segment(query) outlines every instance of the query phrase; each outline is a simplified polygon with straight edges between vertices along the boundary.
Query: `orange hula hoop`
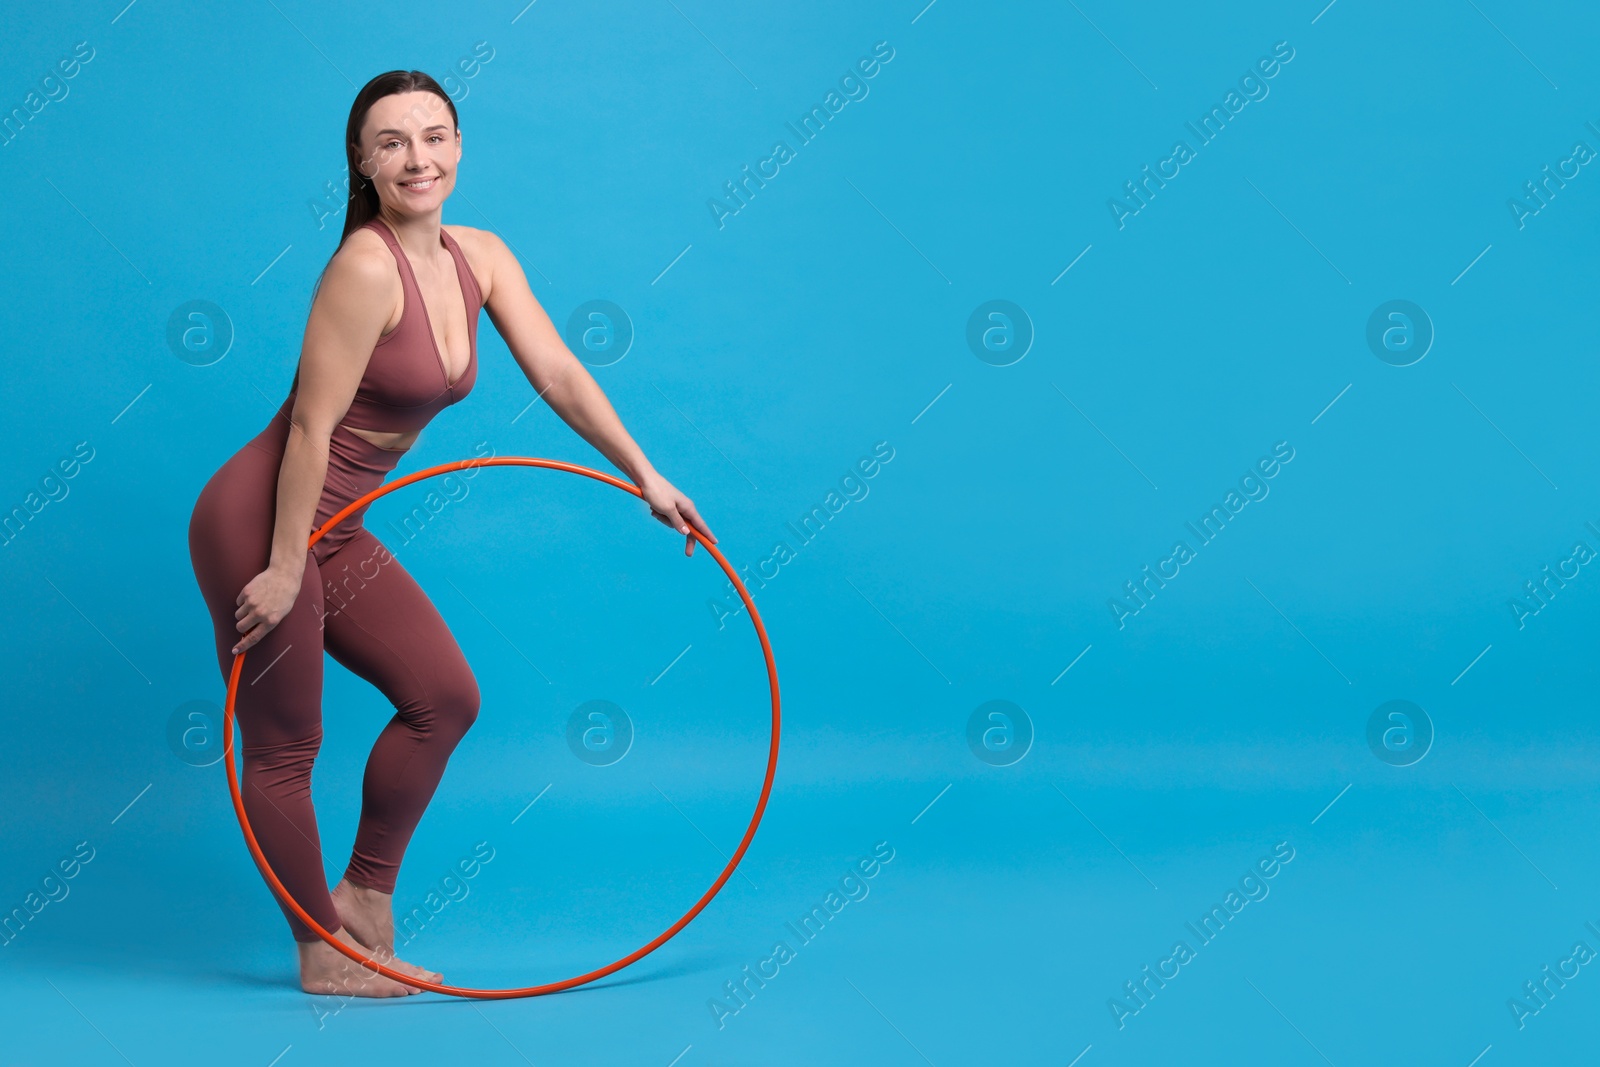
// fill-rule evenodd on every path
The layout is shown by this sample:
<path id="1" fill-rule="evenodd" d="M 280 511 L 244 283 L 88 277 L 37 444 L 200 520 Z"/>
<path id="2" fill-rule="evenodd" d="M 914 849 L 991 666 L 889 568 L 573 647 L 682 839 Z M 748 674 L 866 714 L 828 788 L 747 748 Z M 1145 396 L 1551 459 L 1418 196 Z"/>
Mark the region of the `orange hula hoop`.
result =
<path id="1" fill-rule="evenodd" d="M 481 989 L 430 982 L 387 967 L 342 943 L 312 918 L 287 891 L 264 856 L 244 811 L 234 753 L 235 699 L 247 650 L 236 655 L 229 678 L 224 717 L 224 756 L 232 802 L 250 852 L 272 888 L 296 916 L 328 944 L 363 967 L 413 987 L 454 996 L 483 999 L 510 999 L 548 994 L 583 985 L 628 966 L 653 951 L 682 930 L 724 886 L 748 848 L 764 814 L 775 776 L 780 738 L 780 698 L 775 662 L 765 627 L 743 582 L 721 552 L 689 523 L 690 534 L 713 557 L 732 582 L 750 616 L 763 651 L 771 695 L 771 739 L 765 775 L 757 804 L 739 845 L 713 884 L 682 917 L 651 941 L 618 960 L 584 974 L 551 983 L 513 989 Z M 603 472 L 575 464 L 541 458 L 508 456 L 457 461 L 427 468 L 386 483 L 345 506 L 309 537 L 308 548 L 339 522 L 362 505 L 412 483 L 463 468 L 502 465 L 542 467 L 584 475 L 642 497 L 638 487 Z"/>

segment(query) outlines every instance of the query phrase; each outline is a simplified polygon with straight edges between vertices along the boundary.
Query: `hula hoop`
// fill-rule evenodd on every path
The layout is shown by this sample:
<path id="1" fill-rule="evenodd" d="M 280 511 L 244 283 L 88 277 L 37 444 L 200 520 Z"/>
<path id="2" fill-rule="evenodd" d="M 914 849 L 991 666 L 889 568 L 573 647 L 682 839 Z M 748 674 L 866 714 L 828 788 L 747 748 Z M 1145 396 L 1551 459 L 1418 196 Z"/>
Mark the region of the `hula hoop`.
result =
<path id="1" fill-rule="evenodd" d="M 413 987 L 454 996 L 487 999 L 508 999 L 542 995 L 586 984 L 629 965 L 655 950 L 683 929 L 725 885 L 754 837 L 768 801 L 776 769 L 780 731 L 780 699 L 775 663 L 764 625 L 741 579 L 719 550 L 689 523 L 690 534 L 717 561 L 738 592 L 753 623 L 764 654 L 771 695 L 771 741 L 763 785 L 753 815 L 736 850 L 713 884 L 681 918 L 650 942 L 614 962 L 581 975 L 541 985 L 509 989 L 479 989 L 426 981 L 387 967 L 339 941 L 311 917 L 286 890 L 262 852 L 244 810 L 234 755 L 235 699 L 247 650 L 236 654 L 229 679 L 225 709 L 223 743 L 228 782 L 233 804 L 249 850 L 272 888 L 300 920 L 337 951 L 366 968 Z M 384 484 L 347 505 L 311 534 L 307 548 L 358 507 L 416 481 L 468 467 L 504 465 L 544 467 L 583 475 L 643 497 L 638 487 L 592 468 L 550 459 L 508 456 L 457 461 L 421 470 Z"/>

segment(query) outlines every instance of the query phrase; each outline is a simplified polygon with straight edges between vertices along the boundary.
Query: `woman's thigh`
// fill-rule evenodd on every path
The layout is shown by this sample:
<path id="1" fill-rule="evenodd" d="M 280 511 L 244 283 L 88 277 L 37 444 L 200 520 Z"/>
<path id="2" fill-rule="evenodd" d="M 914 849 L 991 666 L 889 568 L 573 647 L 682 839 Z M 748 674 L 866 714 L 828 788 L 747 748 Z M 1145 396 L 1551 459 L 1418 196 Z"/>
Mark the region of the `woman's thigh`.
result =
<path id="1" fill-rule="evenodd" d="M 453 634 L 429 597 L 376 536 L 363 527 L 321 565 L 323 644 L 329 654 L 349 670 L 373 683 L 403 715 L 428 716 L 442 711 L 474 717 L 480 700 L 476 680 Z"/>
<path id="2" fill-rule="evenodd" d="M 237 628 L 238 597 L 246 584 L 269 565 L 275 521 L 276 484 L 281 459 L 259 449 L 245 446 L 212 476 L 195 502 L 188 533 L 192 568 L 212 619 L 217 661 L 224 679 L 231 675 L 234 658 L 231 649 L 242 635 Z M 313 555 L 307 549 L 300 592 L 289 613 L 247 652 L 238 687 L 235 709 L 246 749 L 258 749 L 304 741 L 320 730 L 323 675 L 323 586 Z"/>

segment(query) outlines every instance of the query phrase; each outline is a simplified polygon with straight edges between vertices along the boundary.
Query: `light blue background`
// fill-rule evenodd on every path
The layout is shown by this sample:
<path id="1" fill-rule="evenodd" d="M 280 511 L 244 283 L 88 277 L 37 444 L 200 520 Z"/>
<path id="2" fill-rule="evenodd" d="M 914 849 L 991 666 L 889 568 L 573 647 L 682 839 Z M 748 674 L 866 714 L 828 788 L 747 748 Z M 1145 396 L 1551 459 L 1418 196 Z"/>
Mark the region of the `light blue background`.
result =
<path id="1" fill-rule="evenodd" d="M 10 111 L 82 40 L 95 56 L 0 154 L 14 209 L 0 264 L 10 307 L 1 506 L 17 507 L 79 440 L 95 455 L 0 554 L 8 631 L 0 910 L 10 911 L 82 840 L 95 856 L 0 954 L 0 1063 L 333 1063 L 350 1061 L 611 1064 L 1543 1064 L 1589 1050 L 1600 982 L 1585 966 L 1520 1028 L 1507 1002 L 1581 940 L 1597 951 L 1595 576 L 1587 566 L 1520 628 L 1510 601 L 1600 524 L 1593 428 L 1596 175 L 1588 165 L 1520 228 L 1507 202 L 1581 140 L 1600 150 L 1595 11 L 1578 3 L 1043 4 L 470 4 L 57 4 L 0 39 L 0 110 Z M 775 649 L 784 698 L 783 752 L 769 811 L 737 875 L 686 931 L 629 969 L 569 994 L 490 1004 L 428 995 L 347 1005 L 299 992 L 288 933 L 240 838 L 220 765 L 190 767 L 166 743 L 174 708 L 224 695 L 184 538 L 190 507 L 208 476 L 270 418 L 293 376 L 311 288 L 340 231 L 311 207 L 345 171 L 340 139 L 355 90 L 395 66 L 445 75 L 482 40 L 494 56 L 456 90 L 466 152 L 445 220 L 503 235 L 557 325 L 586 300 L 615 301 L 638 331 L 627 358 L 593 372 L 656 467 L 694 498 L 733 563 L 754 565 L 881 440 L 895 457 L 756 597 Z M 485 704 L 410 846 L 395 905 L 408 910 L 481 840 L 496 856 L 406 952 L 458 984 L 516 986 L 558 980 L 616 959 L 669 926 L 710 884 L 750 818 L 768 739 L 765 674 L 749 620 L 714 621 L 723 577 L 611 487 L 562 473 L 489 468 L 400 555 L 451 623 L 479 677 Z M 492 450 L 609 466 L 540 403 L 484 315 L 476 390 L 427 429 L 400 473 Z M 331 879 L 353 839 L 364 755 L 391 709 L 330 659 L 316 794 Z M 1281 440 L 1295 450 L 1269 487 L 1120 629 L 1108 604 Z M 1122 229 L 1106 205 L 1282 40 L 1294 59 Z M 595 768 L 566 748 L 567 716 L 591 698 L 622 705 L 637 734 L 625 759 Z M 1437 336 L 1420 363 L 1392 367 L 1366 346 L 1368 315 L 1395 298 L 1422 306 Z M 1367 747 L 1368 717 L 1395 698 L 1423 708 L 1437 736 L 1420 763 L 1392 767 Z M 1022 360 L 997 368 L 966 346 L 968 316 L 995 298 L 1023 307 L 1036 337 Z M 968 716 L 996 698 L 1021 706 L 1036 736 L 1019 763 L 992 767 L 967 747 Z M 237 334 L 224 359 L 196 368 L 167 346 L 172 310 L 199 298 L 221 306 Z M 803 948 L 786 930 L 881 840 L 895 858 Z M 1186 930 L 1280 841 L 1296 852 L 1212 945 Z M 895 55 L 810 145 L 786 130 L 881 40 Z M 720 230 L 706 202 L 782 137 L 796 156 Z M 1182 937 L 1197 956 L 1120 1029 L 1107 1002 Z M 797 955 L 720 1029 L 707 1003 L 782 938 Z M 373 506 L 373 531 L 422 500 L 417 486 Z"/>

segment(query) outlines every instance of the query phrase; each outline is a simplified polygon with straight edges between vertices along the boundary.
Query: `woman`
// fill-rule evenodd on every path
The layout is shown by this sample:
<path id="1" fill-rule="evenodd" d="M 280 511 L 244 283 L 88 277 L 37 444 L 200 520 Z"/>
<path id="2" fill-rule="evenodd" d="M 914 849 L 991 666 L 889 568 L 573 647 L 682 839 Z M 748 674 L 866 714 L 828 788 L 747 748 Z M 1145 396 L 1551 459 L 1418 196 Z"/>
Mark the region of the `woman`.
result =
<path id="1" fill-rule="evenodd" d="M 691 501 L 652 468 L 589 373 L 565 347 L 506 245 L 490 231 L 441 224 L 441 207 L 453 188 L 462 149 L 454 103 L 432 78 L 418 71 L 392 71 L 370 80 L 354 100 L 347 127 L 350 197 L 341 243 L 317 283 L 292 390 L 272 421 L 213 474 L 197 500 L 188 529 L 192 565 L 215 626 L 218 662 L 226 679 L 236 654 L 251 651 L 234 706 L 243 737 L 242 801 L 264 854 L 294 899 L 326 930 L 393 968 L 438 983 L 442 975 L 394 958 L 391 898 L 404 851 L 456 745 L 477 716 L 480 695 L 473 673 L 433 603 L 354 512 L 308 549 L 310 533 L 352 500 L 380 485 L 434 414 L 465 398 L 476 382 L 476 314 L 484 307 L 539 397 L 633 481 L 656 519 L 686 535 L 686 554 L 694 549 L 689 524 L 714 541 Z M 321 736 L 323 650 L 379 688 L 398 709 L 373 746 L 364 777 L 360 823 L 349 865 L 332 892 L 326 887 L 309 783 Z M 279 900 L 298 947 L 301 985 L 306 992 L 401 996 L 420 991 L 362 968 L 322 941 Z"/>

